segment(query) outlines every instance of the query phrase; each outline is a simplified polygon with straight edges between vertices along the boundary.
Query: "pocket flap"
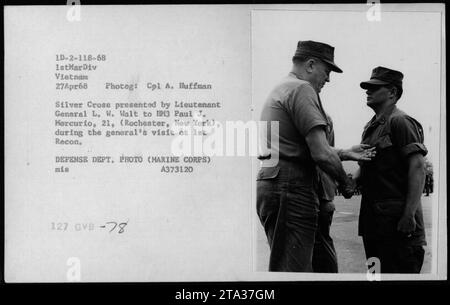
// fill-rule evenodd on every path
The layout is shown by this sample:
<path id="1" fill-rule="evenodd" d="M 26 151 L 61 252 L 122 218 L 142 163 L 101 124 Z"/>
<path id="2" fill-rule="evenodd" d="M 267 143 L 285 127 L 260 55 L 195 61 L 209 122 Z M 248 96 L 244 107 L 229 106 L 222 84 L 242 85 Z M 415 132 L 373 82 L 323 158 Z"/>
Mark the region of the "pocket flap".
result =
<path id="1" fill-rule="evenodd" d="M 389 200 L 376 201 L 374 204 L 374 209 L 377 214 L 389 216 L 396 216 L 400 217 L 403 213 L 404 212 L 405 204 L 406 204 L 404 200 L 396 199 L 387 199 Z"/>
<path id="2" fill-rule="evenodd" d="M 280 169 L 277 165 L 276 167 L 265 167 L 261 168 L 257 176 L 257 180 L 260 180 L 273 179 L 277 177 Z"/>
<path id="3" fill-rule="evenodd" d="M 378 148 L 380 149 L 384 149 L 388 147 L 393 146 L 393 144 L 392 142 L 389 134 L 384 134 L 386 135 L 381 136 L 377 143 Z"/>

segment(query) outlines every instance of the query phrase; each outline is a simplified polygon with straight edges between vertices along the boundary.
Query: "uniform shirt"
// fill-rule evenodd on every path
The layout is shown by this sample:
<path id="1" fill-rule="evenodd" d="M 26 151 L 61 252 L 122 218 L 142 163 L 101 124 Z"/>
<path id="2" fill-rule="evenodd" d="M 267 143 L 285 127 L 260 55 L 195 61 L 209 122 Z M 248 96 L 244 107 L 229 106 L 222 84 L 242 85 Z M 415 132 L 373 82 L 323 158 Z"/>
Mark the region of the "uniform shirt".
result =
<path id="1" fill-rule="evenodd" d="M 394 222 L 397 222 L 402 213 L 403 209 L 400 203 L 405 202 L 408 189 L 408 158 L 411 154 L 418 153 L 426 156 L 427 150 L 423 143 L 424 139 L 422 125 L 394 105 L 388 109 L 377 119 L 375 115 L 365 127 L 362 137 L 362 143 L 376 147 L 376 157 L 370 161 L 361 163 L 361 175 L 362 197 L 359 226 L 359 234 L 369 237 L 380 238 L 395 238 L 396 232 L 388 232 L 390 226 L 394 227 Z M 417 225 L 413 237 L 409 239 L 410 244 L 425 245 L 425 236 L 421 204 L 414 215 Z"/>
<path id="2" fill-rule="evenodd" d="M 327 126 L 326 116 L 321 105 L 318 95 L 309 82 L 298 79 L 294 73 L 289 73 L 270 93 L 263 107 L 261 117 L 261 121 L 265 122 L 279 121 L 279 141 L 278 146 L 270 143 L 270 133 L 265 135 L 266 147 L 270 148 L 270 154 L 279 154 L 279 158 L 284 159 L 292 160 L 300 164 L 304 164 L 310 166 L 314 164 L 308 147 L 305 138 L 311 129 L 317 126 Z"/>

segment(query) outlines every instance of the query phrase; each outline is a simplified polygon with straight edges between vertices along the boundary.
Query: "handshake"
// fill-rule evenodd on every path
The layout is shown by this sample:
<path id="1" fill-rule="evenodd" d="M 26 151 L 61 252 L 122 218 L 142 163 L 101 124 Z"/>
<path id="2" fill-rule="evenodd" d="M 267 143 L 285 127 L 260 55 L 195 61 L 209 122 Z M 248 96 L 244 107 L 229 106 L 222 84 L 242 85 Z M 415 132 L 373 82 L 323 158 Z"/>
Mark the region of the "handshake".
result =
<path id="1" fill-rule="evenodd" d="M 353 146 L 347 150 L 341 150 L 337 153 L 341 160 L 347 160 L 358 161 L 358 163 L 371 161 L 376 155 L 376 148 L 371 146 L 367 144 L 360 144 Z M 347 176 L 339 182 L 338 188 L 339 192 L 347 199 L 351 198 L 355 192 L 357 186 L 356 179 L 353 179 Z M 359 173 L 355 176 L 359 176 Z"/>
<path id="2" fill-rule="evenodd" d="M 338 189 L 345 199 L 350 199 L 353 195 L 355 192 L 357 186 L 355 180 L 350 178 L 347 178 L 345 182 L 338 185 Z"/>

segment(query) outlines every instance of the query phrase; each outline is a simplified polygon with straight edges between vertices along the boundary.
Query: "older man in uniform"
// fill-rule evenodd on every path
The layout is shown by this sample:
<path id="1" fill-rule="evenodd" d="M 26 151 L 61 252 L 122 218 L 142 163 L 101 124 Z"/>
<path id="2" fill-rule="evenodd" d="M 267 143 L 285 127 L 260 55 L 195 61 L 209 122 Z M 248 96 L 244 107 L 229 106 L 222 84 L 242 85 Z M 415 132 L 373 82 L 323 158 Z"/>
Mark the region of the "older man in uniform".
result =
<path id="1" fill-rule="evenodd" d="M 293 67 L 290 73 L 272 90 L 262 110 L 261 121 L 272 122 L 279 122 L 278 145 L 270 145 L 270 153 L 259 157 L 263 163 L 257 178 L 257 212 L 266 233 L 271 250 L 269 266 L 269 271 L 285 271 L 312 272 L 312 257 L 318 218 L 319 202 L 317 192 L 317 165 L 334 180 L 338 182 L 339 189 L 347 198 L 351 197 L 354 186 L 342 167 L 340 156 L 362 160 L 370 157 L 371 152 L 366 150 L 361 146 L 354 152 L 333 149 L 327 141 L 326 129 L 329 124 L 318 94 L 329 79 L 330 71 L 343 72 L 334 62 L 334 48 L 326 44 L 312 41 L 299 41 L 293 60 Z M 269 133 L 265 136 L 268 144 L 273 135 Z M 274 154 L 279 158 L 277 165 L 273 165 Z"/>
<path id="2" fill-rule="evenodd" d="M 420 123 L 399 109 L 396 105 L 403 92 L 402 81 L 404 76 L 401 72 L 382 67 L 378 67 L 372 70 L 371 80 L 360 83 L 361 88 L 365 89 L 367 94 L 367 105 L 374 110 L 375 115 L 365 127 L 362 137 L 362 143 L 375 146 L 377 150 L 377 156 L 371 161 L 360 165 L 360 176 L 356 178 L 362 189 L 362 197 L 359 224 L 359 233 L 362 237 L 367 258 L 374 257 L 380 259 L 381 273 L 420 273 L 424 257 L 425 234 L 421 203 L 421 197 L 425 178 L 424 157 L 428 152 L 423 143 L 424 139 L 422 127 Z"/>

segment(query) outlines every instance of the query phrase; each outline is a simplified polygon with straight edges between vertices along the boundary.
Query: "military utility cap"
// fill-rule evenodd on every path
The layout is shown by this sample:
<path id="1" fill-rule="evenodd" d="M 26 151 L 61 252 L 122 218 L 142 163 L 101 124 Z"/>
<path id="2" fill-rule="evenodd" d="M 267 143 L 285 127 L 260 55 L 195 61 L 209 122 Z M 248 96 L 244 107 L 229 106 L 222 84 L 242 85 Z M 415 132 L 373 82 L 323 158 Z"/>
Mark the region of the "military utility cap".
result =
<path id="1" fill-rule="evenodd" d="M 380 66 L 373 69 L 371 77 L 369 81 L 361 82 L 360 87 L 364 89 L 368 89 L 368 87 L 373 86 L 394 85 L 397 87 L 402 89 L 402 85 L 403 75 L 401 72 L 383 67 Z"/>
<path id="2" fill-rule="evenodd" d="M 297 48 L 295 53 L 294 58 L 300 56 L 309 56 L 318 58 L 330 66 L 331 70 L 340 73 L 344 72 L 334 63 L 334 47 L 324 43 L 312 41 L 298 41 Z"/>

